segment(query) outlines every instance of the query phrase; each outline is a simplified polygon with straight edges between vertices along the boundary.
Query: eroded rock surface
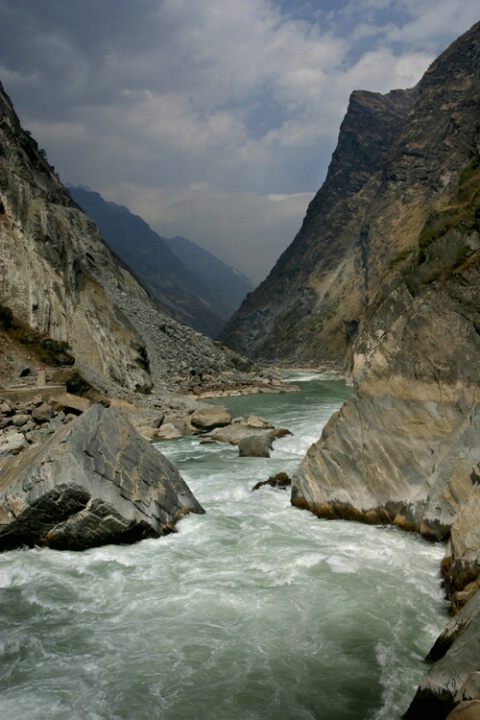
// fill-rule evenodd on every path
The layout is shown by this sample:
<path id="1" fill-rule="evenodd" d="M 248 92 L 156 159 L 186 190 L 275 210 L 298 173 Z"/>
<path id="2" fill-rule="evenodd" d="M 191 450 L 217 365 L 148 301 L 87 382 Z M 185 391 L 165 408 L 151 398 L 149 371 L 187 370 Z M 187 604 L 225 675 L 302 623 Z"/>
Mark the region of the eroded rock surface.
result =
<path id="1" fill-rule="evenodd" d="M 118 413 L 97 404 L 70 424 L 63 427 L 42 444 L 3 464 L 0 482 L 0 549 L 38 544 L 60 549 L 79 550 L 108 543 L 132 542 L 147 537 L 157 537 L 173 531 L 177 520 L 184 514 L 203 511 L 176 469 Z"/>
<path id="2" fill-rule="evenodd" d="M 419 685 L 416 695 L 404 717 L 408 720 L 423 720 L 428 717 L 434 720 L 444 720 L 456 705 L 459 705 L 459 713 L 465 702 L 480 699 L 480 623 L 480 595 L 467 604 L 448 625 L 433 647 L 428 658 L 436 661 Z"/>
<path id="3" fill-rule="evenodd" d="M 472 486 L 471 475 L 480 458 L 480 413 L 479 409 L 480 343 L 480 135 L 470 124 L 471 117 L 480 115 L 480 23 L 452 45 L 432 66 L 418 86 L 415 103 L 385 164 L 381 188 L 370 208 L 356 250 L 364 311 L 353 347 L 354 395 L 325 429 L 322 439 L 311 448 L 292 480 L 292 502 L 323 517 L 340 517 L 374 523 L 392 523 L 434 538 L 446 537 L 456 516 L 466 502 Z"/>

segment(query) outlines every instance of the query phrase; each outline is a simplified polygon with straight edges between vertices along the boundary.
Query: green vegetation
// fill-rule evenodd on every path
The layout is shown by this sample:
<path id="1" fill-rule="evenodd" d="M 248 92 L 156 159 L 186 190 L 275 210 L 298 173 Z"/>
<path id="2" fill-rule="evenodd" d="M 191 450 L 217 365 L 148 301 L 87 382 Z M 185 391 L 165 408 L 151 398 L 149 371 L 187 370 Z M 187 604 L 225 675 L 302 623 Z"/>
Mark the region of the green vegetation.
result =
<path id="1" fill-rule="evenodd" d="M 476 188 L 477 187 L 480 174 L 480 157 L 475 157 L 460 171 L 458 184 L 459 190 L 459 195 L 460 199 L 464 199 L 468 198 L 471 192 L 474 179 Z"/>
<path id="2" fill-rule="evenodd" d="M 433 214 L 428 218 L 419 236 L 419 250 L 423 251 L 432 243 L 447 234 L 448 231 L 458 226 L 464 213 L 464 209 L 460 206 L 454 206 Z"/>
<path id="3" fill-rule="evenodd" d="M 458 202 L 430 215 L 427 219 L 419 237 L 418 245 L 420 253 L 420 259 L 424 258 L 424 252 L 429 245 L 445 235 L 451 230 L 458 228 L 462 231 L 467 232 L 474 229 L 480 230 L 480 201 L 479 197 L 480 187 L 480 154 L 476 152 L 469 162 L 459 173 L 457 191 Z"/>
<path id="4" fill-rule="evenodd" d="M 425 258 L 425 250 L 434 242 L 444 236 L 450 231 L 458 228 L 461 232 L 466 233 L 472 230 L 480 231 L 480 158 L 476 156 L 459 172 L 458 187 L 458 198 L 460 202 L 449 206 L 442 210 L 435 213 L 428 217 L 420 234 L 418 245 L 420 262 Z M 464 250 L 468 255 L 468 248 Z"/>
<path id="5" fill-rule="evenodd" d="M 389 270 L 392 270 L 397 264 L 402 262 L 408 258 L 412 254 L 413 250 L 410 246 L 410 248 L 406 248 L 401 251 L 391 258 L 388 264 Z"/>
<path id="6" fill-rule="evenodd" d="M 70 347 L 68 343 L 64 341 L 57 341 L 33 329 L 22 321 L 15 317 L 11 309 L 5 305 L 0 305 L 0 327 L 7 333 L 9 337 L 25 346 L 41 363 L 52 366 L 69 365 L 73 364 L 75 360 L 73 356 L 69 353 Z"/>

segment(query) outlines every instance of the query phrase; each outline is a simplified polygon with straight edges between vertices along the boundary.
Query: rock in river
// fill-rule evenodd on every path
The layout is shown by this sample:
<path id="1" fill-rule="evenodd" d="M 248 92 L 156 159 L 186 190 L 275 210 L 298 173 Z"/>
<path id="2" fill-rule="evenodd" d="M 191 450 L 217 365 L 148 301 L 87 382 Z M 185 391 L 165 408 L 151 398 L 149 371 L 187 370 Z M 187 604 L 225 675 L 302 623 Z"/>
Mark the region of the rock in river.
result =
<path id="1" fill-rule="evenodd" d="M 148 537 L 158 537 L 174 530 L 175 523 L 181 516 L 190 512 L 204 512 L 177 470 L 119 414 L 100 405 L 94 405 L 90 410 L 52 435 L 46 442 L 25 452 L 17 458 L 3 462 L 0 484 L 0 550 L 38 544 L 60 549 L 80 550 L 109 543 L 133 542 Z"/>

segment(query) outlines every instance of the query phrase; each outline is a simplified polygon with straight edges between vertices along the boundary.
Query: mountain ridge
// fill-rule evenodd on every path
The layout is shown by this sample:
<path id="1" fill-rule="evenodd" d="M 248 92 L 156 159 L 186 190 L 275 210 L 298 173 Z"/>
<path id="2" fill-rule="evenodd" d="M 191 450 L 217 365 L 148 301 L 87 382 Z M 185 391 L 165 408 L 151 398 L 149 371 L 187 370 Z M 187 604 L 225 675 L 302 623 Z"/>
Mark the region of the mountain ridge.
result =
<path id="1" fill-rule="evenodd" d="M 106 200 L 97 192 L 80 187 L 70 187 L 69 191 L 74 200 L 96 224 L 110 248 L 130 269 L 155 300 L 166 312 L 177 320 L 213 338 L 217 336 L 243 297 L 251 288 L 251 284 L 239 278 L 226 265 L 206 251 L 199 248 L 195 256 L 202 259 L 204 266 L 211 257 L 210 264 L 214 270 L 206 277 L 189 258 L 192 254 L 184 247 L 181 258 L 173 249 L 179 244 L 173 239 L 164 238 L 157 233 L 139 216 L 134 214 L 126 207 Z M 197 245 L 188 240 L 190 250 Z"/>

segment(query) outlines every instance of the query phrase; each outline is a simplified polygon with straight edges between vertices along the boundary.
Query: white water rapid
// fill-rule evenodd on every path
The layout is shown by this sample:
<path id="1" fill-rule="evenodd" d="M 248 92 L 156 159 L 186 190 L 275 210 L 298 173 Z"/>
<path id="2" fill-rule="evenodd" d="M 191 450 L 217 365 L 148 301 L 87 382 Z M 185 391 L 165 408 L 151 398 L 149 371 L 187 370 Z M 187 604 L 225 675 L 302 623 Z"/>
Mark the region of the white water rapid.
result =
<path id="1" fill-rule="evenodd" d="M 236 415 L 259 414 L 295 434 L 276 441 L 271 459 L 239 458 L 237 449 L 228 445 L 200 445 L 197 437 L 162 444 L 159 448 L 177 466 L 207 513 L 181 519 L 177 534 L 128 546 L 110 546 L 79 553 L 37 549 L 7 552 L 0 556 L 0 717 L 4 720 L 393 720 L 405 711 L 426 668 L 422 660 L 447 620 L 438 571 L 444 548 L 400 531 L 338 521 L 322 521 L 289 505 L 289 492 L 267 488 L 251 493 L 252 485 L 283 469 L 290 475 L 329 417 L 350 392 L 342 381 L 319 375 L 295 375 L 302 392 L 221 400 Z"/>

